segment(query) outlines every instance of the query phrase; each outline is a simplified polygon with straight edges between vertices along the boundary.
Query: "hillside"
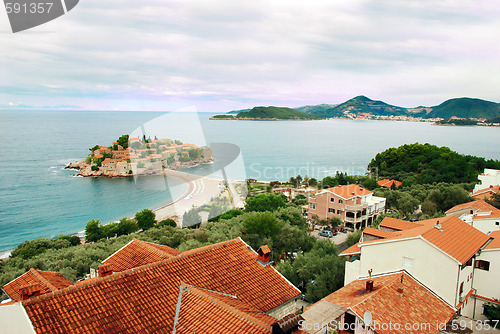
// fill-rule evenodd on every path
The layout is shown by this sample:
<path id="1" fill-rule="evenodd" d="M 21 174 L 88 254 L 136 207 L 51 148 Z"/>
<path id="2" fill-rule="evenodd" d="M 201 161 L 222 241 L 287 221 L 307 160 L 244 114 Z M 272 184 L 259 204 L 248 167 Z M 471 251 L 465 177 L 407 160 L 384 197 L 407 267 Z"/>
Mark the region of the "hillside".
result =
<path id="1" fill-rule="evenodd" d="M 241 112 L 247 112 L 251 110 L 252 109 L 242 109 L 240 110 L 233 110 L 226 113 L 227 114 L 237 114 Z"/>
<path id="2" fill-rule="evenodd" d="M 321 118 L 313 115 L 307 114 L 303 112 L 293 109 L 284 107 L 276 107 L 272 106 L 268 107 L 259 106 L 252 109 L 248 111 L 244 111 L 240 112 L 236 115 L 232 114 L 218 115 L 212 117 L 211 119 L 237 119 L 246 120 L 250 119 L 261 120 L 316 120 Z"/>
<path id="3" fill-rule="evenodd" d="M 331 109 L 337 106 L 337 104 L 321 104 L 317 105 L 308 105 L 299 107 L 294 109 L 305 113 L 320 113 L 327 110 Z M 318 114 L 317 114 L 317 116 L 321 116 Z"/>
<path id="4" fill-rule="evenodd" d="M 442 182 L 451 183 L 461 183 L 476 182 L 478 174 L 483 172 L 484 168 L 500 169 L 500 161 L 496 160 L 487 160 L 483 158 L 460 154 L 447 147 L 440 147 L 429 144 L 416 144 L 403 145 L 396 148 L 390 148 L 376 155 L 367 168 L 371 170 L 376 170 L 380 178 L 393 178 L 410 184 L 414 183 L 429 184 Z"/>
<path id="5" fill-rule="evenodd" d="M 368 113 L 372 115 L 384 116 L 385 115 L 407 115 L 408 113 L 407 109 L 405 108 L 390 105 L 382 101 L 371 100 L 365 96 L 358 96 L 334 107 L 326 110 L 311 112 L 311 114 L 322 117 L 341 117 L 349 114 Z"/>
<path id="6" fill-rule="evenodd" d="M 443 118 L 450 118 L 454 116 L 462 118 L 492 118 L 500 116 L 500 104 L 475 98 L 455 98 L 446 101 L 437 106 L 431 107 L 432 110 L 423 117 L 430 118 L 434 118 L 438 117 Z"/>

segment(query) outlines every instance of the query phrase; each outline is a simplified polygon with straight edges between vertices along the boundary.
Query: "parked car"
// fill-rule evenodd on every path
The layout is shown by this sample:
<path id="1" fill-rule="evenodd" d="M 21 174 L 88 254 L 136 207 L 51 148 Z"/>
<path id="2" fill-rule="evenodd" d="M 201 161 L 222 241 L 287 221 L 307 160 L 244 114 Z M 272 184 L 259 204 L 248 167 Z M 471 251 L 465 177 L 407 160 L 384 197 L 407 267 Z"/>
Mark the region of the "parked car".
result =
<path id="1" fill-rule="evenodd" d="M 328 230 L 323 230 L 319 232 L 320 237 L 321 236 L 330 238 L 334 236 L 333 235 L 332 231 Z"/>

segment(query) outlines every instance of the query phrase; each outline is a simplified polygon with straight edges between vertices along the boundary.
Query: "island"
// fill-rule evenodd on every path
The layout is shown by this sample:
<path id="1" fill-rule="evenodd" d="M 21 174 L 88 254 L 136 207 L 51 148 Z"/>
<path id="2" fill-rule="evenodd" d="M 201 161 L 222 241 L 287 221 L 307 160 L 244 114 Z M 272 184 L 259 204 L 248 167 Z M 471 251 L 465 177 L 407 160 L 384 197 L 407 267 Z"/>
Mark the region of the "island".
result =
<path id="1" fill-rule="evenodd" d="M 272 106 L 268 107 L 258 106 L 260 107 L 255 107 L 248 111 L 241 111 L 236 114 L 231 112 L 226 114 L 221 115 L 217 115 L 210 118 L 212 120 L 318 120 L 322 118 L 315 115 L 305 113 L 291 108 L 281 107 L 276 107 Z"/>
<path id="2" fill-rule="evenodd" d="M 80 171 L 77 175 L 85 177 L 130 177 L 134 175 L 155 175 L 162 174 L 164 170 L 174 170 L 212 162 L 213 158 L 212 152 L 210 148 L 206 147 L 201 148 L 191 143 L 184 143 L 178 140 L 152 138 L 146 138 L 144 135 L 142 139 L 136 137 L 130 138 L 129 135 L 123 135 L 110 146 L 102 146 L 96 145 L 89 149 L 90 153 L 85 160 L 72 162 L 65 167 L 67 169 L 76 169 Z"/>

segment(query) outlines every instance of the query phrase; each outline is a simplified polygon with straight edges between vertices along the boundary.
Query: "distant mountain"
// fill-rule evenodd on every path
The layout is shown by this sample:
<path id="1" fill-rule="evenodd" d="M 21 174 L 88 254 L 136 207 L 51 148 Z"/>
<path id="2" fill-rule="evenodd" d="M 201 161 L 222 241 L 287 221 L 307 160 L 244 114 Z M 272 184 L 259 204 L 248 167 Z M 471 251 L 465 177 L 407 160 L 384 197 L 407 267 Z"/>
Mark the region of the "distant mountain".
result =
<path id="1" fill-rule="evenodd" d="M 273 107 L 275 106 L 265 107 L 259 106 L 254 108 L 247 112 L 241 112 L 237 114 L 235 118 L 240 119 L 246 119 L 250 118 L 255 119 L 280 119 L 284 120 L 297 119 L 304 119 L 302 120 L 311 119 L 321 119 L 319 117 L 302 112 L 294 109 L 283 107 Z"/>
<path id="2" fill-rule="evenodd" d="M 434 118 L 438 117 L 447 119 L 455 116 L 461 118 L 492 118 L 500 116 L 500 104 L 475 98 L 454 98 L 446 101 L 437 106 L 431 107 L 431 111 L 421 117 Z"/>
<path id="3" fill-rule="evenodd" d="M 394 106 L 381 101 L 372 100 L 364 96 L 358 96 L 347 101 L 332 108 L 317 113 L 313 111 L 311 114 L 324 117 L 334 117 L 345 116 L 349 114 L 368 113 L 372 115 L 407 115 L 409 111 L 405 108 Z"/>
<path id="4" fill-rule="evenodd" d="M 324 111 L 336 107 L 334 106 L 338 106 L 335 104 L 321 104 L 317 105 L 308 105 L 296 108 L 293 109 L 306 113 L 311 113 Z"/>
<path id="5" fill-rule="evenodd" d="M 488 119 L 500 117 L 500 103 L 497 103 L 479 99 L 471 98 L 456 98 L 450 99 L 436 106 L 431 107 L 421 106 L 413 108 L 407 108 L 391 105 L 382 101 L 372 100 L 365 96 L 358 96 L 343 103 L 336 105 L 328 104 L 308 105 L 292 109 L 291 108 L 269 107 L 256 107 L 252 109 L 235 110 L 226 114 L 215 117 L 224 119 L 228 117 L 241 118 L 261 118 L 284 119 L 311 119 L 303 115 L 312 116 L 317 118 L 348 117 L 356 116 L 360 113 L 370 114 L 374 116 L 407 116 L 427 118 L 439 118 L 448 119 L 454 116 L 461 118 L 484 118 Z"/>

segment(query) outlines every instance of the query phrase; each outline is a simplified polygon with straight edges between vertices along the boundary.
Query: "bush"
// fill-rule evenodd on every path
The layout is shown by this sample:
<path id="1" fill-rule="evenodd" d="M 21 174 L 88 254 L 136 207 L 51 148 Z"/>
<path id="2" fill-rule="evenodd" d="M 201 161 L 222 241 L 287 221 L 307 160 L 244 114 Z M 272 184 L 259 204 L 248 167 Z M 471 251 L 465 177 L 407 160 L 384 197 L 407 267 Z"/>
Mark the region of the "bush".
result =
<path id="1" fill-rule="evenodd" d="M 170 219 L 165 219 L 158 223 L 158 225 L 159 227 L 166 226 L 176 227 L 177 225 L 175 221 L 176 220 Z"/>
<path id="2" fill-rule="evenodd" d="M 104 238 L 104 233 L 103 233 L 100 220 L 95 220 L 93 219 L 88 222 L 85 229 L 85 238 L 86 242 L 95 242 L 103 238 Z"/>
<path id="3" fill-rule="evenodd" d="M 362 234 L 362 230 L 358 230 L 354 232 L 349 234 L 345 243 L 347 247 L 350 247 L 357 243 L 360 239 Z"/>

